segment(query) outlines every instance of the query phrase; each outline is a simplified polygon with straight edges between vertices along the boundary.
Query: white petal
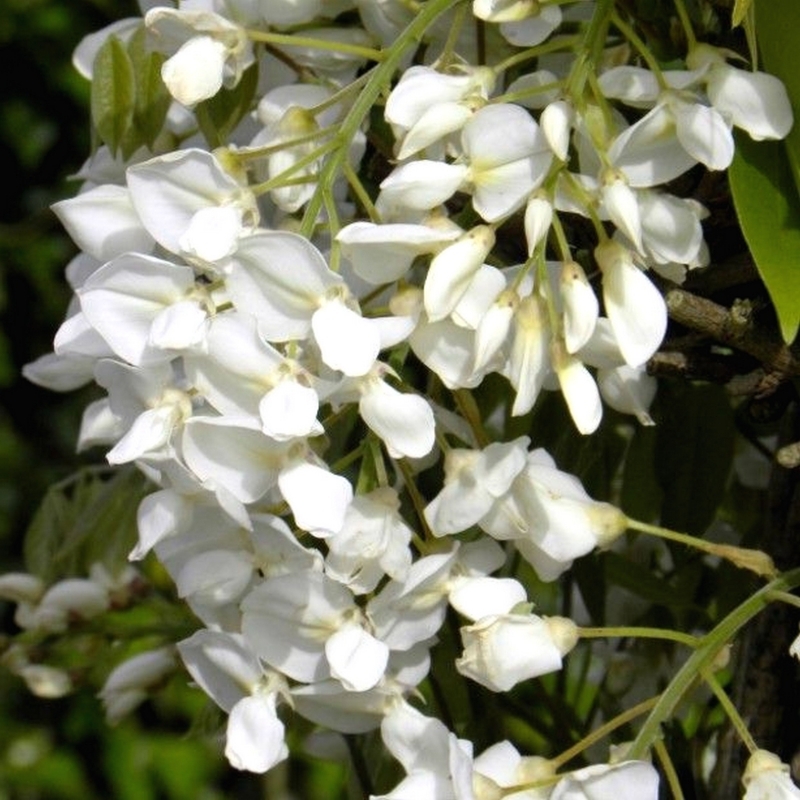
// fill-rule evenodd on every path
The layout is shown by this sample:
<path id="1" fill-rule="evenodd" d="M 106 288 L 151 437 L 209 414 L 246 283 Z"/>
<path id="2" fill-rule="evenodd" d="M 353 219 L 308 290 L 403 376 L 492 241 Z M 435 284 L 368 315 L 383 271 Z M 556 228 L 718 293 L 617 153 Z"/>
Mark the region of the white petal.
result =
<path id="1" fill-rule="evenodd" d="M 156 315 L 150 327 L 148 339 L 148 343 L 154 347 L 165 350 L 183 350 L 199 344 L 205 339 L 205 323 L 207 319 L 207 312 L 194 300 L 185 300 L 173 304 Z"/>
<path id="2" fill-rule="evenodd" d="M 517 580 L 510 578 L 497 578 L 486 576 L 459 579 L 449 594 L 449 604 L 462 615 L 473 621 L 489 616 L 508 613 L 517 604 L 526 602 L 527 598 L 526 590 Z"/>
<path id="3" fill-rule="evenodd" d="M 418 210 L 430 210 L 443 203 L 453 195 L 465 179 L 468 169 L 465 165 L 449 164 L 436 161 L 419 160 L 399 166 L 380 184 L 381 192 L 378 201 L 379 205 L 391 209 L 397 207 Z"/>
<path id="4" fill-rule="evenodd" d="M 261 231 L 253 235 L 243 238 L 229 264 L 230 272 L 226 281 L 230 293 L 236 306 L 258 318 L 261 334 L 269 341 L 280 342 L 308 336 L 311 317 L 328 291 L 343 284 L 341 277 L 331 271 L 318 249 L 305 238 L 293 233 L 281 231 Z"/>
<path id="5" fill-rule="evenodd" d="M 243 698 L 233 707 L 228 721 L 225 754 L 229 762 L 234 768 L 259 773 L 264 773 L 288 756 L 288 749 L 284 740 L 284 726 L 275 713 L 276 696 L 272 694 L 265 696 L 259 695 Z"/>
<path id="6" fill-rule="evenodd" d="M 536 247 L 548 234 L 552 220 L 553 212 L 553 207 L 550 202 L 542 198 L 533 196 L 528 202 L 526 207 L 524 224 L 529 257 Z"/>
<path id="7" fill-rule="evenodd" d="M 109 184 L 95 187 L 72 198 L 55 203 L 52 208 L 79 248 L 103 263 L 125 252 L 132 251 L 150 254 L 154 245 L 153 239 L 144 227 L 132 204 L 127 188 Z"/>
<path id="8" fill-rule="evenodd" d="M 330 536 L 342 529 L 347 508 L 353 497 L 352 486 L 346 478 L 332 473 L 321 467 L 305 462 L 298 462 L 283 469 L 278 479 L 278 483 L 281 493 L 291 509 L 298 527 L 318 537 Z"/>
<path id="9" fill-rule="evenodd" d="M 456 102 L 450 102 L 440 104 L 430 107 L 407 133 L 397 154 L 397 160 L 403 160 L 423 149 L 445 136 L 461 129 L 473 113 L 466 105 Z"/>
<path id="10" fill-rule="evenodd" d="M 603 294 L 605 306 L 616 339 L 625 361 L 631 366 L 639 366 L 649 359 L 660 345 L 666 332 L 667 320 L 666 305 L 661 294 L 641 270 L 635 266 L 623 247 L 611 242 L 597 248 L 596 253 L 603 272 Z"/>
<path id="11" fill-rule="evenodd" d="M 549 104 L 543 111 L 540 118 L 540 123 L 543 132 L 552 150 L 561 161 L 567 161 L 571 129 L 574 113 L 572 106 L 563 99 Z"/>
<path id="12" fill-rule="evenodd" d="M 242 200 L 245 190 L 221 165 L 211 152 L 195 148 L 189 148 L 169 153 L 129 167 L 126 173 L 128 186 L 134 207 L 149 233 L 166 249 L 175 253 L 181 252 L 180 239 L 190 227 L 194 215 L 202 209 L 221 205 L 235 199 Z"/>
<path id="13" fill-rule="evenodd" d="M 560 278 L 560 289 L 564 312 L 564 336 L 567 353 L 575 353 L 587 343 L 593 334 L 598 319 L 599 305 L 595 292 L 589 283 L 582 268 L 575 262 L 565 262 L 562 268 Z"/>
<path id="14" fill-rule="evenodd" d="M 636 193 L 630 188 L 624 180 L 616 179 L 605 185 L 602 190 L 602 199 L 611 220 L 630 240 L 640 253 L 642 250 L 642 225 Z"/>
<path id="15" fill-rule="evenodd" d="M 383 677 L 389 658 L 389 649 L 385 644 L 369 634 L 360 625 L 348 625 L 341 628 L 328 639 L 325 645 L 325 652 L 333 678 L 337 678 L 348 691 L 362 692 L 373 688 Z"/>
<path id="16" fill-rule="evenodd" d="M 553 358 L 554 365 L 561 389 L 573 420 L 580 433 L 585 434 L 593 433 L 598 427 L 602 417 L 602 405 L 598 388 L 593 378 L 582 362 L 573 356 L 564 352 Z"/>
<path id="17" fill-rule="evenodd" d="M 403 457 L 420 458 L 430 452 L 433 447 L 435 439 L 435 423 L 432 409 L 425 399 L 417 395 L 398 392 L 382 380 L 371 378 L 363 389 L 359 405 L 359 412 L 366 423 L 384 441 L 391 456 L 397 458 Z"/>
<path id="18" fill-rule="evenodd" d="M 370 320 L 361 316 L 340 302 L 334 301 L 325 304 L 314 313 L 311 319 L 312 329 L 324 362 L 331 368 L 353 377 L 365 375 L 373 366 L 380 350 L 380 334 Z"/>
<path id="19" fill-rule="evenodd" d="M 170 58 L 163 64 L 161 74 L 168 91 L 179 102 L 187 107 L 214 96 L 221 89 L 226 55 L 226 49 L 223 43 L 208 36 L 200 36 L 190 39 Z"/>
<path id="20" fill-rule="evenodd" d="M 495 242 L 495 234 L 489 226 L 477 226 L 454 243 L 445 248 L 434 257 L 429 268 L 424 287 L 424 302 L 426 311 L 431 322 L 439 321 L 451 313 L 469 286 L 471 281 L 493 247 Z"/>
<path id="21" fill-rule="evenodd" d="M 520 47 L 532 47 L 543 42 L 558 26 L 561 22 L 562 16 L 560 8 L 555 5 L 537 5 L 533 6 L 538 9 L 538 13 L 521 20 L 501 23 L 500 28 L 503 37 L 510 43 Z"/>
<path id="22" fill-rule="evenodd" d="M 202 208 L 193 215 L 189 227 L 179 240 L 180 247 L 189 254 L 208 262 L 218 261 L 232 254 L 236 249 L 242 229 L 242 211 L 234 206 Z"/>
<path id="23" fill-rule="evenodd" d="M 712 105 L 738 127 L 746 130 L 754 140 L 783 139 L 792 127 L 793 117 L 791 105 L 784 84 L 777 77 L 761 72 L 750 72 L 721 64 L 709 71 L 706 88 Z"/>
<path id="24" fill-rule="evenodd" d="M 279 441 L 300 437 L 317 436 L 324 431 L 317 419 L 319 407 L 319 399 L 315 391 L 292 380 L 284 380 L 266 394 L 258 405 L 262 423 L 262 432 Z"/>
<path id="25" fill-rule="evenodd" d="M 675 118 L 677 136 L 681 144 L 692 157 L 712 170 L 722 170 L 730 166 L 734 152 L 734 142 L 729 126 L 716 109 L 696 103 L 690 103 L 678 100 L 671 103 L 670 107 Z"/>
<path id="26" fill-rule="evenodd" d="M 144 412 L 135 420 L 131 428 L 112 450 L 108 452 L 106 457 L 110 464 L 120 464 L 135 460 L 147 453 L 157 450 L 168 442 L 176 421 L 176 409 L 172 406 L 162 406 Z"/>

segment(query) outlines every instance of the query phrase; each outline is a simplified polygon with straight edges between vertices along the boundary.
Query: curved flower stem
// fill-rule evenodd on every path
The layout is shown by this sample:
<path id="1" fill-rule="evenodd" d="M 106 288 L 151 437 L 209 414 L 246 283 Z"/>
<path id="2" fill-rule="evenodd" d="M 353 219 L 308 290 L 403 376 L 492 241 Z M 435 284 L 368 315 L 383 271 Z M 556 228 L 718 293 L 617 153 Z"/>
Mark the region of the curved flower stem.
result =
<path id="1" fill-rule="evenodd" d="M 771 593 L 769 599 L 776 602 L 782 602 L 795 607 L 800 608 L 800 597 L 791 593 L 782 591 L 776 591 Z"/>
<path id="2" fill-rule="evenodd" d="M 488 446 L 493 440 L 485 430 L 477 404 L 473 396 L 469 390 L 465 389 L 454 389 L 453 396 L 460 412 L 469 425 L 474 435 L 479 447 L 482 449 Z"/>
<path id="3" fill-rule="evenodd" d="M 705 670 L 703 674 L 703 678 L 716 697 L 743 743 L 751 754 L 756 751 L 758 747 L 744 721 L 730 698 L 714 675 L 710 670 Z"/>
<path id="4" fill-rule="evenodd" d="M 692 648 L 697 648 L 703 642 L 702 638 L 678 631 L 649 627 L 621 626 L 619 627 L 579 627 L 577 632 L 580 638 L 641 638 L 667 640 L 674 641 Z"/>
<path id="5" fill-rule="evenodd" d="M 343 172 L 349 184 L 357 199 L 364 209 L 372 222 L 380 222 L 380 215 L 377 211 L 363 184 L 355 171 L 349 161 L 345 160 L 342 165 Z"/>
<path id="6" fill-rule="evenodd" d="M 724 618 L 707 634 L 702 638 L 702 643 L 687 660 L 671 681 L 663 693 L 637 736 L 628 753 L 631 759 L 643 758 L 661 735 L 661 725 L 672 717 L 677 707 L 698 678 L 710 667 L 722 647 L 730 641 L 742 627 L 770 603 L 772 594 L 777 591 L 788 591 L 800 585 L 800 568 L 783 574 L 752 595 Z"/>
<path id="7" fill-rule="evenodd" d="M 343 42 L 334 42 L 323 39 L 271 32 L 247 30 L 247 35 L 250 40 L 273 45 L 296 47 L 302 47 L 348 54 L 374 61 L 381 61 L 384 57 L 383 51 Z"/>
<path id="8" fill-rule="evenodd" d="M 229 151 L 229 155 L 239 162 L 245 162 L 259 159 L 288 148 L 298 146 L 332 134 L 336 132 L 338 126 L 327 126 L 293 138 L 284 140 L 277 143 L 262 146 L 238 148 Z"/>
<path id="9" fill-rule="evenodd" d="M 419 538 L 415 533 L 414 539 L 422 554 L 424 554 L 430 551 L 430 543 L 434 542 L 435 538 L 428 524 L 424 514 L 426 503 L 416 486 L 416 480 L 409 465 L 405 459 L 396 459 L 395 463 L 402 474 L 404 478 L 406 488 L 410 497 L 420 524 L 424 534 L 424 540 Z"/>
<path id="10" fill-rule="evenodd" d="M 585 33 L 582 46 L 578 52 L 567 82 L 567 89 L 566 93 L 577 106 L 583 96 L 585 84 L 590 74 L 595 71 L 597 63 L 599 62 L 606 39 L 607 29 L 614 10 L 614 0 L 597 0 L 593 14 Z"/>
<path id="11" fill-rule="evenodd" d="M 626 523 L 630 529 L 680 543 L 727 560 L 740 568 L 747 569 L 762 577 L 773 578 L 778 574 L 771 557 L 762 551 L 711 542 L 693 536 L 628 518 Z"/>
<path id="12" fill-rule="evenodd" d="M 652 709 L 659 702 L 660 696 L 657 695 L 641 702 L 631 708 L 626 710 L 595 730 L 571 747 L 552 759 L 551 764 L 557 769 L 570 761 L 596 742 L 600 741 L 615 730 Z"/>
<path id="13" fill-rule="evenodd" d="M 289 185 L 290 176 L 296 172 L 314 163 L 330 151 L 336 149 L 338 143 L 334 140 L 331 140 L 316 148 L 310 153 L 299 159 L 288 168 L 264 182 L 250 187 L 251 191 L 257 195 L 266 193 L 274 189 Z M 314 176 L 308 176 L 299 181 L 295 181 L 295 183 L 302 183 L 314 180 Z"/>
<path id="14" fill-rule="evenodd" d="M 382 60 L 369 74 L 369 79 L 340 125 L 338 137 L 339 147 L 326 161 L 320 173 L 317 189 L 307 205 L 301 226 L 300 233 L 308 237 L 312 234 L 326 193 L 330 193 L 331 186 L 347 156 L 348 145 L 384 89 L 390 82 L 408 47 L 420 39 L 429 26 L 443 13 L 462 0 L 429 0 L 412 21 L 398 37 L 394 45 L 382 54 Z"/>
<path id="15" fill-rule="evenodd" d="M 582 41 L 582 37 L 578 36 L 571 36 L 569 37 L 551 40 L 545 43 L 527 49 L 513 55 L 498 64 L 492 68 L 495 74 L 498 75 L 519 64 L 539 57 L 545 54 L 575 47 Z"/>
<path id="16" fill-rule="evenodd" d="M 661 69 L 651 50 L 642 40 L 631 26 L 620 17 L 615 11 L 612 15 L 612 21 L 615 27 L 617 27 L 626 39 L 632 44 L 655 77 L 661 89 L 665 90 L 669 88 L 664 77 Z"/>
<path id="17" fill-rule="evenodd" d="M 687 40 L 688 49 L 691 50 L 696 46 L 697 41 L 693 27 L 683 0 L 675 0 L 675 7 Z"/>
<path id="18" fill-rule="evenodd" d="M 654 746 L 655 753 L 660 763 L 671 792 L 673 800 L 684 800 L 684 795 L 681 788 L 678 776 L 671 758 L 662 740 L 658 740 Z"/>

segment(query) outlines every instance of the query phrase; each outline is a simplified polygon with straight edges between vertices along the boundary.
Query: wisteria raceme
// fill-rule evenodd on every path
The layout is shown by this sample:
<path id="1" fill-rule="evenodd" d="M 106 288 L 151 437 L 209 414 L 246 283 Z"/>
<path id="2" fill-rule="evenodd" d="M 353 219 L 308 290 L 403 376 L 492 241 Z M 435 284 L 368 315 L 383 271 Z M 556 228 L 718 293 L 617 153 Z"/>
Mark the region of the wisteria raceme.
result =
<path id="1" fill-rule="evenodd" d="M 289 756 L 285 733 L 295 714 L 344 734 L 377 730 L 407 776 L 384 798 L 657 798 L 659 773 L 642 755 L 573 771 L 500 741 L 479 755 L 429 709 L 414 708 L 448 619 L 460 632 L 449 669 L 498 693 L 560 668 L 582 633 L 569 617 L 533 614 L 533 589 L 510 575 L 522 560 L 542 583 L 554 581 L 595 548 L 610 548 L 630 523 L 616 506 L 595 499 L 528 436 L 505 436 L 495 416 L 484 418 L 469 393 L 491 381 L 508 388 L 499 417 L 524 418 L 546 392 L 561 392 L 578 432 L 589 435 L 600 427 L 604 404 L 646 426 L 656 385 L 645 366 L 664 340 L 668 309 L 650 274 L 680 277 L 706 261 L 701 204 L 671 192 L 671 182 L 697 165 L 725 170 L 734 155 L 733 125 L 757 139 L 784 138 L 793 123 L 788 97 L 777 78 L 730 65 L 728 52 L 702 43 L 685 52 L 685 70 L 642 67 L 606 2 L 340 0 L 180 1 L 175 8 L 143 2 L 143 16 L 94 34 L 75 53 L 84 75 L 100 82 L 97 53 L 144 30 L 171 101 L 159 134 L 130 152 L 109 140 L 86 163 L 79 192 L 53 209 L 82 252 L 67 268 L 75 296 L 50 353 L 25 368 L 29 380 L 60 392 L 94 381 L 106 394 L 85 409 L 79 446 L 103 446 L 111 465 L 136 464 L 153 485 L 139 507 L 135 562 L 153 552 L 199 623 L 193 634 L 122 663 L 100 692 L 112 720 L 131 710 L 181 660 L 192 679 L 227 715 L 225 755 L 235 768 L 262 773 Z M 18 603 L 17 622 L 25 630 L 63 631 L 69 617 L 90 618 L 110 608 L 110 584 L 95 576 L 43 586 L 30 575 L 0 577 L 0 595 Z M 241 101 L 240 117 L 209 131 L 212 104 L 222 91 Z M 784 774 L 754 776 L 748 767 L 746 798 Z M 566 237 L 575 220 L 595 238 L 579 247 Z"/>

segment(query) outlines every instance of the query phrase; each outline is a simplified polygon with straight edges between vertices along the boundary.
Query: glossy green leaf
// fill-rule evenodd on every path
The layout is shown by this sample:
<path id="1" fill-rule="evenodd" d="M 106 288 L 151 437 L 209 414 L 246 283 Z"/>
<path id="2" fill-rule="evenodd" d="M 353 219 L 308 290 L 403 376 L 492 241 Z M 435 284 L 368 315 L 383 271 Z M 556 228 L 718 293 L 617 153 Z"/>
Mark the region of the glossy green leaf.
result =
<path id="1" fill-rule="evenodd" d="M 728 398 L 723 388 L 716 385 L 687 385 L 664 386 L 660 396 L 662 417 L 656 429 L 657 433 L 654 456 L 655 474 L 663 493 L 660 519 L 665 527 L 699 536 L 703 534 L 714 519 L 724 494 L 732 462 L 735 432 L 734 415 Z"/>
<path id="2" fill-rule="evenodd" d="M 220 147 L 229 141 L 230 135 L 244 116 L 251 108 L 258 82 L 258 69 L 256 64 L 243 72 L 237 85 L 231 89 L 223 89 L 210 99 L 198 104 L 194 110 L 200 129 L 212 148 Z"/>
<path id="3" fill-rule="evenodd" d="M 95 57 L 91 95 L 91 113 L 93 123 L 99 135 L 115 155 L 119 151 L 132 125 L 134 116 L 136 84 L 133 64 L 125 47 L 119 39 L 112 36 L 102 46 Z"/>
<path id="4" fill-rule="evenodd" d="M 797 54 L 800 49 L 800 4 L 795 0 L 759 0 L 755 4 L 755 29 L 764 69 L 782 80 L 787 90 L 792 106 L 796 122 L 785 141 L 795 183 L 800 192 L 800 124 L 796 124 L 800 116 L 800 73 L 798 69 Z"/>
<path id="5" fill-rule="evenodd" d="M 795 339 L 800 325 L 800 196 L 796 191 L 783 143 L 774 141 L 754 142 L 744 135 L 738 135 L 736 155 L 729 171 L 729 180 L 736 210 L 746 241 L 775 308 L 783 338 L 789 344 Z"/>

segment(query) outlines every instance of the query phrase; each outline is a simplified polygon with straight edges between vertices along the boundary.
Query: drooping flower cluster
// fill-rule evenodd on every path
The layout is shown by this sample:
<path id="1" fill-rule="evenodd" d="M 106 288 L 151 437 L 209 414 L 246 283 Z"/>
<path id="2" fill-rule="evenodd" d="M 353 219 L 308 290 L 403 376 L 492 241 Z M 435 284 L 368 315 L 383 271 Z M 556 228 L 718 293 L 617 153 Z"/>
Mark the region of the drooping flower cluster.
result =
<path id="1" fill-rule="evenodd" d="M 377 729 L 408 775 L 390 796 L 495 798 L 519 785 L 519 797 L 631 796 L 656 798 L 656 771 L 641 760 L 585 769 L 561 779 L 503 742 L 473 760 L 471 745 L 407 704 L 430 670 L 432 648 L 448 613 L 462 617 L 458 672 L 496 692 L 557 669 L 579 638 L 574 621 L 535 615 L 524 584 L 495 574 L 517 553 L 546 581 L 554 580 L 583 555 L 610 544 L 627 526 L 621 511 L 597 500 L 526 437 L 483 444 L 481 424 L 448 399 L 498 373 L 510 383 L 509 415 L 530 413 L 542 391 L 561 391 L 579 432 L 591 434 L 601 422 L 602 402 L 647 424 L 656 384 L 644 368 L 666 333 L 666 306 L 648 271 L 675 279 L 706 260 L 699 204 L 671 194 L 663 186 L 695 165 L 722 170 L 732 161 L 734 124 L 757 138 L 782 138 L 792 124 L 788 100 L 776 79 L 732 67 L 726 53 L 701 44 L 686 55 L 687 70 L 656 72 L 628 64 L 611 67 L 590 82 L 587 63 L 564 38 L 561 58 L 517 59 L 520 49 L 559 41 L 559 27 L 603 12 L 601 3 L 473 2 L 472 13 L 499 44 L 479 63 L 474 29 L 457 3 L 429 0 L 416 15 L 400 0 L 182 2 L 175 8 L 149 4 L 143 20 L 129 20 L 85 40 L 75 55 L 80 70 L 91 77 L 103 47 L 127 41 L 145 26 L 149 50 L 163 54 L 162 79 L 173 101 L 157 138 L 122 159 L 115 143 L 100 148 L 83 168 L 81 192 L 54 208 L 81 251 L 66 270 L 76 298 L 49 354 L 26 368 L 30 380 L 61 391 L 93 381 L 105 392 L 84 414 L 78 447 L 103 446 L 110 464 L 135 463 L 156 486 L 139 507 L 135 562 L 154 552 L 203 626 L 176 648 L 191 677 L 228 715 L 226 754 L 232 766 L 262 773 L 287 756 L 284 709 L 343 733 Z M 79 595 L 77 584 L 48 590 L 16 575 L 0 591 L 18 602 L 21 627 L 59 626 L 65 611 L 103 613 L 105 595 L 54 606 L 57 594 Z M 146 695 L 141 687 L 173 666 L 173 652 L 160 652 L 111 676 L 103 695 L 114 718 Z M 584 217 L 596 232 L 593 275 L 564 238 L 566 216 Z M 223 90 L 242 100 L 242 118 L 208 138 L 211 102 Z M 443 469 L 443 484 L 425 499 L 414 485 L 417 474 Z M 611 100 L 643 112 L 624 116 Z"/>

